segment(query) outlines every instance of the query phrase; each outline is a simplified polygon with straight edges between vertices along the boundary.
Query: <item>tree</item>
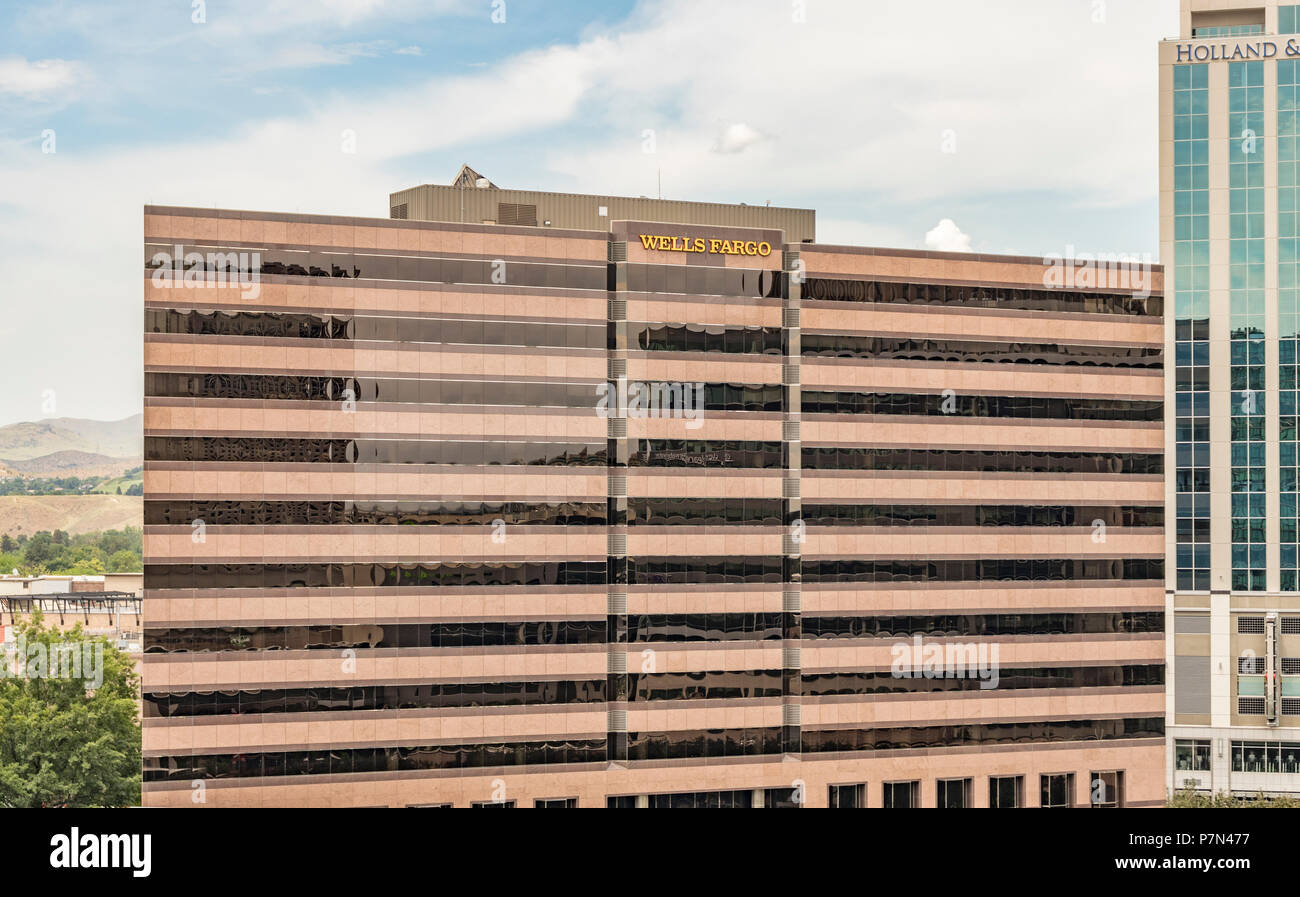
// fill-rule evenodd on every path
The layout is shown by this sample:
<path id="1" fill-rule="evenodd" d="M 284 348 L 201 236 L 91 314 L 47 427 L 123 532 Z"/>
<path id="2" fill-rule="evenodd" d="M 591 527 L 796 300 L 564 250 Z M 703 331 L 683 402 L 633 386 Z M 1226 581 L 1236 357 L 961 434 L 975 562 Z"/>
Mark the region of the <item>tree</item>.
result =
<path id="1" fill-rule="evenodd" d="M 23 575 L 66 574 L 82 575 L 109 572 L 139 572 L 142 568 L 143 532 L 138 526 L 122 529 L 71 535 L 59 529 L 54 532 L 40 531 L 29 538 L 22 534 L 11 540 L 12 552 L 6 553 L 0 539 L 0 573 L 7 573 L 16 567 Z"/>
<path id="2" fill-rule="evenodd" d="M 126 572 L 140 572 L 143 568 L 140 554 L 127 549 L 114 552 L 109 556 L 106 567 L 107 571 L 115 573 Z"/>
<path id="3" fill-rule="evenodd" d="M 66 554 L 64 572 L 75 575 L 91 575 L 102 574 L 106 572 L 106 563 L 100 551 L 92 544 L 81 544 L 74 548 Z"/>
<path id="4" fill-rule="evenodd" d="M 8 533 L 0 535 L 0 554 L 7 554 L 13 552 L 16 546 L 14 541 Z"/>
<path id="5" fill-rule="evenodd" d="M 79 624 L 67 632 L 45 627 L 39 610 L 30 622 L 17 624 L 19 636 L 25 638 L 29 657 L 42 645 L 48 657 L 52 647 L 63 645 L 81 651 L 84 644 L 102 652 L 102 681 L 47 675 L 37 675 L 0 678 L 0 805 L 11 807 L 114 807 L 140 804 L 141 734 L 137 711 L 139 681 L 129 657 L 104 638 L 87 636 Z"/>
<path id="6" fill-rule="evenodd" d="M 138 528 L 127 527 L 123 530 L 108 530 L 99 534 L 99 545 L 105 553 L 111 555 L 124 549 L 140 550 L 142 545 L 141 532 Z"/>
<path id="7" fill-rule="evenodd" d="M 62 547 L 57 545 L 48 531 L 38 531 L 27 542 L 24 549 L 24 558 L 27 563 L 33 565 L 45 564 L 51 566 L 58 566 L 54 562 L 62 553 Z"/>

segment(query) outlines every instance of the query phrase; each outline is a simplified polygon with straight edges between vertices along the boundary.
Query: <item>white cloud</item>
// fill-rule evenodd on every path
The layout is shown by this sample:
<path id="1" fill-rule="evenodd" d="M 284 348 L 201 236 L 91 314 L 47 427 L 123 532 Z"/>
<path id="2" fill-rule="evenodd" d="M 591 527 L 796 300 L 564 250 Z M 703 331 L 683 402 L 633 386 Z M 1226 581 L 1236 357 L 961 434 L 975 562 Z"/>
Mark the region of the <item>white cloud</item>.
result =
<path id="1" fill-rule="evenodd" d="M 67 0 L 59 3 L 31 4 L 15 11 L 15 33 L 52 34 L 67 42 L 70 35 L 91 54 L 98 51 L 112 55 L 115 73 L 132 77 L 156 76 L 157 68 L 138 63 L 137 57 L 146 53 L 150 61 L 162 60 L 168 52 L 202 56 L 211 63 L 204 76 L 233 78 L 242 73 L 300 65 L 307 68 L 344 62 L 360 54 L 346 43 L 331 45 L 329 38 L 344 40 L 359 32 L 387 29 L 401 40 L 401 47 L 410 48 L 409 25 L 420 20 L 443 17 L 489 16 L 488 5 L 480 0 L 266 0 L 225 0 L 207 3 L 204 22 L 191 22 L 190 3 L 184 2 L 172 13 L 161 15 L 152 5 L 141 3 Z"/>
<path id="2" fill-rule="evenodd" d="M 258 59 L 242 65 L 242 71 L 247 72 L 277 69 L 296 69 L 348 64 L 357 58 L 380 56 L 388 42 L 375 41 L 373 42 L 337 44 L 328 45 L 312 42 L 305 42 L 282 45 Z"/>
<path id="3" fill-rule="evenodd" d="M 28 99 L 44 99 L 64 92 L 75 85 L 82 76 L 82 65 L 60 59 L 29 61 L 21 56 L 0 57 L 0 95 L 9 94 Z"/>
<path id="4" fill-rule="evenodd" d="M 422 55 L 422 48 L 418 46 L 411 46 L 401 47 L 394 51 L 399 55 L 409 55 L 418 56 Z"/>
<path id="5" fill-rule="evenodd" d="M 953 220 L 949 218 L 944 218 L 932 229 L 925 234 L 925 247 L 942 252 L 971 252 L 971 237 L 960 230 Z"/>
<path id="6" fill-rule="evenodd" d="M 603 121 L 611 138 L 555 147 L 546 161 L 577 183 L 599 184 L 603 191 L 640 193 L 660 167 L 679 196 L 747 192 L 754 184 L 788 184 L 793 193 L 879 194 L 884 199 L 922 203 L 952 196 L 1050 190 L 1068 194 L 1082 205 L 1122 205 L 1151 197 L 1156 163 L 1156 40 L 1177 31 L 1177 4 L 1171 0 L 1109 5 L 1107 25 L 1094 25 L 1090 0 L 1042 4 L 1004 0 L 929 0 L 924 28 L 918 28 L 918 4 L 904 0 L 809 4 L 806 24 L 792 23 L 787 4 L 753 5 L 738 14 L 735 4 L 665 0 L 641 7 L 630 28 L 606 36 L 618 49 L 589 90 L 589 119 Z M 766 136 L 739 157 L 715 153 L 719 114 Z M 647 127 L 660 129 L 655 157 L 642 156 L 635 136 Z M 789 76 L 758 61 L 797 58 L 798 70 Z M 955 131 L 958 152 L 943 153 L 943 134 Z"/>
<path id="7" fill-rule="evenodd" d="M 715 153 L 732 154 L 739 153 L 762 140 L 764 136 L 744 122 L 731 124 L 725 127 L 714 141 L 712 149 Z"/>

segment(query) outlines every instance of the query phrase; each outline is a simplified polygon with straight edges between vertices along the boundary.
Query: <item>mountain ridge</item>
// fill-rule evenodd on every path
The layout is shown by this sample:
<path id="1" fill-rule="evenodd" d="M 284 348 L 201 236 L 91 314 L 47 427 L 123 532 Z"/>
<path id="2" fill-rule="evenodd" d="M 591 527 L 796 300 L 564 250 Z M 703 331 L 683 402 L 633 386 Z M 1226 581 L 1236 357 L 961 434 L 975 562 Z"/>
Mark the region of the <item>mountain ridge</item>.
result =
<path id="1" fill-rule="evenodd" d="M 63 417 L 13 423 L 0 427 L 0 464 L 16 470 L 15 462 L 26 462 L 65 452 L 77 452 L 129 461 L 143 458 L 142 412 L 116 421 L 104 421 L 82 418 Z"/>

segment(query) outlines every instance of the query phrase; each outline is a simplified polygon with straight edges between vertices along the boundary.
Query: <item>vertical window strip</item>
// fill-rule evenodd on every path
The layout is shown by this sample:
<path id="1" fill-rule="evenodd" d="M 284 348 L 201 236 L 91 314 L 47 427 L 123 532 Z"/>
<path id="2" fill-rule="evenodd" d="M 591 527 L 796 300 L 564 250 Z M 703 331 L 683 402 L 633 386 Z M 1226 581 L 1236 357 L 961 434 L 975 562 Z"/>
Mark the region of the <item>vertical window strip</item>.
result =
<path id="1" fill-rule="evenodd" d="M 1236 591 L 1262 591 L 1266 586 L 1265 513 L 1265 404 L 1264 400 L 1265 276 L 1263 127 L 1264 123 L 1263 62 L 1230 63 L 1228 74 L 1229 244 L 1229 314 L 1230 322 L 1232 589 Z"/>
<path id="2" fill-rule="evenodd" d="M 1300 142 L 1300 128 L 1297 121 L 1297 100 L 1300 93 L 1300 69 L 1295 60 L 1281 60 L 1277 64 L 1278 163 L 1278 267 L 1279 414 L 1278 427 L 1280 466 L 1279 476 L 1280 520 L 1280 588 L 1285 591 L 1300 591 L 1300 516 L 1298 512 L 1297 463 L 1297 354 L 1300 347 L 1300 230 L 1297 225 L 1297 147 Z M 1295 7 L 1289 7 L 1294 28 Z"/>
<path id="3" fill-rule="evenodd" d="M 1176 397 L 1175 406 L 1176 446 L 1176 583 L 1179 590 L 1208 590 L 1210 586 L 1209 489 L 1209 315 L 1208 68 L 1207 64 L 1174 66 L 1174 146 L 1175 254 L 1174 275 Z"/>

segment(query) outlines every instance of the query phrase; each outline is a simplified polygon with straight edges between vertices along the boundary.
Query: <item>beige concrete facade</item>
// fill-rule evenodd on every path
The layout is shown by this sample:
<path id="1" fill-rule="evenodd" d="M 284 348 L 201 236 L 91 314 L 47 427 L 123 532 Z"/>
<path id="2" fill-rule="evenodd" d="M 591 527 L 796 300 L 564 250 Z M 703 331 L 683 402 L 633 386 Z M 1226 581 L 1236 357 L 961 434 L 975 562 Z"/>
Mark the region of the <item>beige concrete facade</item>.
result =
<path id="1" fill-rule="evenodd" d="M 891 251 L 804 243 L 782 230 L 794 210 L 746 209 L 742 220 L 610 220 L 608 231 L 150 207 L 145 208 L 146 651 L 143 674 L 147 806 L 271 806 L 405 806 L 576 799 L 578 806 L 651 805 L 662 795 L 750 792 L 753 804 L 844 802 L 832 786 L 861 785 L 866 807 L 886 804 L 886 783 L 917 781 L 920 806 L 936 806 L 938 779 L 971 779 L 970 806 L 989 806 L 993 778 L 1020 777 L 1019 806 L 1038 806 L 1048 779 L 1068 783 L 1069 803 L 1089 806 L 1096 773 L 1123 773 L 1118 805 L 1153 806 L 1165 799 L 1162 453 L 1161 270 L 1125 268 L 1126 287 L 1053 288 L 1043 259 Z M 896 677 L 892 665 L 915 632 L 929 645 L 994 652 L 1002 685 Z M 598 412 L 599 388 L 638 382 L 709 385 L 703 419 Z M 400 383 L 479 382 L 486 396 L 560 384 L 591 390 L 591 405 L 414 401 Z M 183 252 L 261 253 L 257 290 L 189 280 L 149 260 L 180 244 Z M 599 325 L 609 336 L 603 347 L 419 337 L 463 322 L 536 328 Z M 449 443 L 490 454 L 504 445 L 587 447 L 583 462 L 444 460 Z M 809 299 L 838 284 L 954 290 L 936 301 Z M 598 522 L 530 523 L 564 505 Z M 836 358 L 800 350 L 809 338 L 846 341 Z M 520 690 L 571 689 L 574 697 L 523 701 Z M 742 332 L 777 351 L 723 348 Z M 374 445 L 404 460 L 363 460 Z"/>

